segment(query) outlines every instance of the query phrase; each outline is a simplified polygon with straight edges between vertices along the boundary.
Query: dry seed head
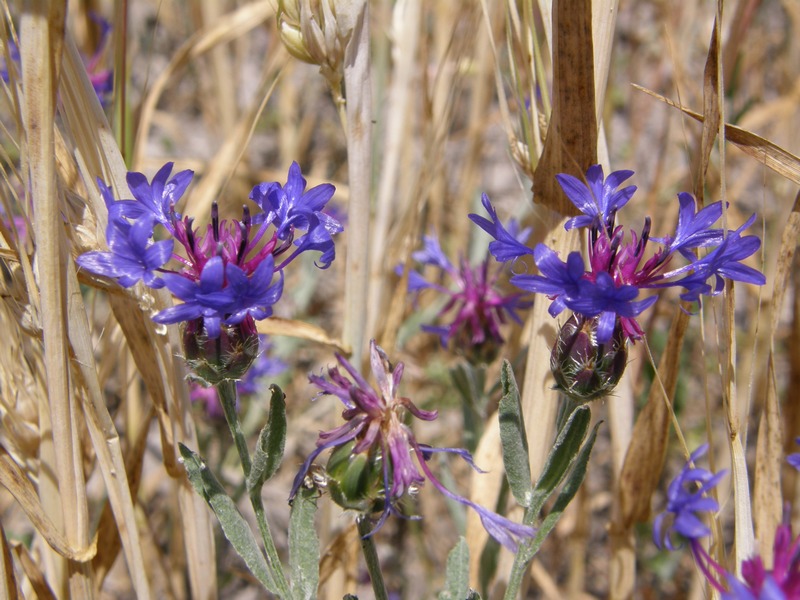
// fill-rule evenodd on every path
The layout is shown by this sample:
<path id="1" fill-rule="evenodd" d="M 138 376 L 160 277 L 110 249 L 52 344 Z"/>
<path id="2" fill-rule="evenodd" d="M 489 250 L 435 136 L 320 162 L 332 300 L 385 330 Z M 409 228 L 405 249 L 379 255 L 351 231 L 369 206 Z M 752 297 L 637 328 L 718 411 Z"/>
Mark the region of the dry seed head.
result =
<path id="1" fill-rule="evenodd" d="M 299 60 L 320 66 L 322 73 L 332 86 L 338 87 L 343 76 L 344 52 L 358 18 L 365 4 L 365 0 L 279 0 L 278 20 L 281 39 L 289 52 Z"/>

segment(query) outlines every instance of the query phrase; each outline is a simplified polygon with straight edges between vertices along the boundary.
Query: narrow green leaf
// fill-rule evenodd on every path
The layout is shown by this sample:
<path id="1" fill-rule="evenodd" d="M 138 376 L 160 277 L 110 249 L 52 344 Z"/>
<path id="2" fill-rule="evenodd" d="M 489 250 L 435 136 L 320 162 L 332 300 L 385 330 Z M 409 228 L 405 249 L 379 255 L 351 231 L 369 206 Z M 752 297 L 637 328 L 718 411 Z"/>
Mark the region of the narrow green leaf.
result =
<path id="1" fill-rule="evenodd" d="M 202 460 L 200 456 L 182 444 L 178 445 L 189 480 L 193 487 L 207 502 L 217 516 L 225 536 L 244 561 L 251 573 L 272 593 L 276 593 L 276 587 L 269 573 L 266 561 L 248 524 L 224 489 Z"/>
<path id="2" fill-rule="evenodd" d="M 278 386 L 273 385 L 269 387 L 272 393 L 270 403 L 270 409 L 267 423 L 260 433 L 252 461 L 251 469 L 246 483 L 248 491 L 260 490 L 263 485 L 276 471 L 282 459 L 285 445 L 287 426 L 286 414 L 285 395 Z"/>
<path id="3" fill-rule="evenodd" d="M 603 422 L 598 422 L 594 427 L 589 437 L 577 456 L 573 467 L 550 512 L 543 520 L 531 545 L 529 556 L 533 557 L 550 532 L 555 526 L 566 508 L 578 491 L 585 477 L 588 463 L 596 438 L 599 427 Z"/>
<path id="4" fill-rule="evenodd" d="M 500 433 L 502 446 L 503 461 L 511 490 L 518 503 L 526 508 L 530 506 L 532 494 L 532 484 L 530 468 L 528 443 L 522 413 L 519 390 L 510 363 L 504 359 L 501 372 L 501 382 L 503 394 L 499 406 Z"/>
<path id="5" fill-rule="evenodd" d="M 591 418 L 591 412 L 589 406 L 583 405 L 576 408 L 559 434 L 554 446 L 549 455 L 542 473 L 534 488 L 530 506 L 535 507 L 536 513 L 565 477 L 580 449 L 587 432 Z"/>
<path id="6" fill-rule="evenodd" d="M 317 505 L 316 500 L 318 496 L 317 490 L 302 487 L 292 503 L 289 527 L 289 559 L 291 572 L 293 599 L 298 600 L 308 600 L 317 597 L 317 590 L 319 582 L 319 567 L 320 553 L 319 542 L 314 521 Z"/>
<path id="7" fill-rule="evenodd" d="M 448 556 L 446 570 L 445 588 L 439 595 L 439 600 L 460 600 L 468 597 L 469 593 L 469 550 L 463 535 Z"/>

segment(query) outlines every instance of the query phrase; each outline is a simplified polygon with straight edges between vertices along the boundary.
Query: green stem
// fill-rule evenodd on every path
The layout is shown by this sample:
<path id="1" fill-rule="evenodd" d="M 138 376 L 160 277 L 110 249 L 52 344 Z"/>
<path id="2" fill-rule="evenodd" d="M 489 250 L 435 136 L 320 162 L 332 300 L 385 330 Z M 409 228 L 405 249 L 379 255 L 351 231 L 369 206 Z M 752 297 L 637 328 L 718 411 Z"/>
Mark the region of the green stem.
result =
<path id="1" fill-rule="evenodd" d="M 371 533 L 371 522 L 368 516 L 359 516 L 357 519 L 358 532 L 361 539 L 361 546 L 370 577 L 375 597 L 376 600 L 388 600 L 388 595 L 378 559 L 377 553 Z"/>
<path id="2" fill-rule="evenodd" d="M 259 489 L 251 491 L 249 495 L 257 520 L 265 549 L 267 564 L 277 589 L 277 595 L 281 598 L 288 600 L 292 597 L 289 585 L 283 571 L 282 564 L 269 528 Z M 247 445 L 236 410 L 236 403 L 238 395 L 235 380 L 225 380 L 216 385 L 222 407 L 239 455 L 242 464 L 245 480 L 249 478 L 251 467 L 251 459 Z"/>

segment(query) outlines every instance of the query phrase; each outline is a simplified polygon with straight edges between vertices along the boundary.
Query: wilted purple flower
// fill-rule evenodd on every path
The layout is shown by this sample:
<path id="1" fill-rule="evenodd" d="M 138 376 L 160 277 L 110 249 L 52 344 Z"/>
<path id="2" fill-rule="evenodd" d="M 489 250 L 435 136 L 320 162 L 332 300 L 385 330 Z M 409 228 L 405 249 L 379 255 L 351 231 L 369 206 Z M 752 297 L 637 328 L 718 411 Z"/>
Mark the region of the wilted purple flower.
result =
<path id="1" fill-rule="evenodd" d="M 413 270 L 409 272 L 408 290 L 412 292 L 418 292 L 424 289 L 434 289 L 449 298 L 439 312 L 438 319 L 442 324 L 450 321 L 449 325 L 422 325 L 423 330 L 439 335 L 442 345 L 446 348 L 451 340 L 455 340 L 456 347 L 469 354 L 476 353 L 479 359 L 490 359 L 504 340 L 499 327 L 509 318 L 521 323 L 517 310 L 528 308 L 531 303 L 520 300 L 521 294 L 503 294 L 496 287 L 497 276 L 489 276 L 489 260 L 484 260 L 478 265 L 473 267 L 462 257 L 457 268 L 444 253 L 436 237 L 424 236 L 424 249 L 412 254 L 412 258 L 422 264 L 436 267 L 448 275 L 454 285 L 449 287 L 427 281 L 422 275 Z"/>
<path id="2" fill-rule="evenodd" d="M 632 186 L 616 189 L 633 174 L 630 170 L 613 172 L 604 180 L 602 168 L 596 164 L 587 170 L 585 184 L 571 175 L 561 174 L 557 178 L 568 198 L 582 214 L 567 221 L 566 229 L 589 227 L 588 270 L 579 252 L 572 252 L 564 263 L 548 246 L 539 243 L 533 251 L 517 242 L 499 220 L 494 209 L 485 197 L 484 205 L 492 220 L 476 215 L 469 215 L 473 221 L 496 239 L 489 248 L 497 260 L 504 262 L 532 254 L 540 275 L 516 275 L 510 281 L 525 291 L 545 294 L 553 300 L 549 312 L 555 316 L 567 308 L 586 317 L 598 317 L 597 339 L 601 344 L 609 341 L 618 318 L 627 339 L 636 340 L 644 334 L 635 318 L 657 300 L 655 296 L 639 300 L 642 290 L 683 286 L 682 300 L 698 301 L 701 296 L 719 294 L 726 279 L 759 285 L 766 283 L 762 273 L 740 262 L 757 252 L 761 241 L 755 236 L 744 236 L 741 232 L 752 224 L 754 216 L 738 229 L 728 232 L 710 227 L 722 215 L 722 204 L 717 202 L 697 212 L 694 198 L 686 193 L 679 194 L 679 218 L 675 234 L 664 238 L 650 238 L 650 218 L 646 219 L 641 234 L 632 233 L 626 242 L 624 229 L 615 225 L 616 212 L 629 201 L 636 189 Z M 681 254 L 690 264 L 669 270 L 672 257 Z M 663 245 L 646 259 L 646 252 L 648 240 Z M 712 248 L 700 259 L 693 253 L 699 248 Z"/>
<path id="3" fill-rule="evenodd" d="M 380 528 L 390 513 L 403 514 L 399 504 L 416 493 L 426 480 L 447 497 L 477 511 L 487 532 L 500 543 L 512 550 L 516 549 L 520 538 L 532 537 L 536 533 L 533 528 L 506 519 L 446 489 L 431 471 L 427 463 L 432 454 L 440 452 L 452 453 L 462 457 L 475 469 L 471 455 L 465 450 L 450 448 L 436 448 L 421 444 L 416 439 L 410 427 L 404 423 L 405 412 L 424 421 L 433 421 L 438 413 L 418 409 L 410 399 L 399 396 L 399 386 L 403 371 L 402 362 L 392 368 L 385 353 L 373 340 L 370 345 L 371 369 L 379 389 L 372 388 L 344 357 L 337 355 L 338 362 L 350 378 L 346 377 L 338 367 L 329 368 L 327 378 L 311 374 L 310 379 L 325 394 L 336 395 L 344 405 L 344 424 L 330 431 L 320 433 L 316 448 L 305 461 L 294 480 L 290 496 L 290 502 L 302 484 L 314 460 L 327 449 L 335 449 L 327 465 L 328 486 L 332 496 L 339 504 L 366 514 L 381 512 L 374 531 Z"/>

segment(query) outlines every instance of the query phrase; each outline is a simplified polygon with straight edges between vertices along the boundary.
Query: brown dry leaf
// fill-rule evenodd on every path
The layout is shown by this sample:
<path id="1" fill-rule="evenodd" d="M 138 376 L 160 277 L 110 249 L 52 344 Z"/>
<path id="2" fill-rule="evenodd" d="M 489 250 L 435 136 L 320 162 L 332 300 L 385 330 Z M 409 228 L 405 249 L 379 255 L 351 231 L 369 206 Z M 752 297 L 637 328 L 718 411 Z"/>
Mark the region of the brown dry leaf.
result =
<path id="1" fill-rule="evenodd" d="M 701 138 L 699 163 L 694 186 L 694 194 L 700 208 L 704 205 L 705 178 L 708 168 L 710 157 L 719 129 L 720 118 L 719 105 L 719 98 L 717 82 L 717 74 L 719 63 L 719 49 L 717 37 L 716 18 L 704 71 L 703 88 L 703 111 L 704 117 Z"/>
<path id="2" fill-rule="evenodd" d="M 783 232 L 774 279 L 771 321 L 769 335 L 771 341 L 768 362 L 767 387 L 765 394 L 764 408 L 758 432 L 753 498 L 755 527 L 760 553 L 767 567 L 772 565 L 773 542 L 776 529 L 781 520 L 783 505 L 780 474 L 783 456 L 783 423 L 778 400 L 774 350 L 774 340 L 787 289 L 800 235 L 800 192 L 796 197 Z"/>
<path id="3" fill-rule="evenodd" d="M 592 2 L 585 0 L 569 0 L 558 3 L 554 16 L 555 39 L 553 88 L 554 106 L 547 133 L 543 154 L 534 174 L 533 193 L 534 202 L 541 204 L 563 215 L 577 214 L 575 208 L 558 185 L 556 175 L 560 173 L 570 173 L 582 179 L 587 168 L 597 161 L 597 131 L 593 45 L 592 34 Z"/>
<path id="4" fill-rule="evenodd" d="M 284 336 L 299 338 L 329 346 L 333 348 L 342 355 L 349 356 L 349 350 L 345 348 L 343 342 L 329 336 L 325 330 L 312 324 L 300 321 L 275 317 L 270 318 L 257 322 L 257 329 L 260 334 Z"/>
<path id="5" fill-rule="evenodd" d="M 618 499 L 620 506 L 620 520 L 612 525 L 615 532 L 620 533 L 631 528 L 634 523 L 648 521 L 650 513 L 651 497 L 659 482 L 665 459 L 670 420 L 670 404 L 675 392 L 679 367 L 678 363 L 684 336 L 689 320 L 689 315 L 680 308 L 676 308 L 666 347 L 659 364 L 658 374 L 669 397 L 664 399 L 661 387 L 656 380 L 651 386 L 646 405 L 637 418 L 620 477 L 618 489 Z"/>
<path id="6" fill-rule="evenodd" d="M 777 145 L 754 133 L 726 123 L 725 127 L 726 139 L 734 144 L 746 154 L 754 158 L 775 172 L 796 184 L 800 185 L 800 158 L 794 155 Z M 633 83 L 633 87 L 659 100 L 672 107 L 676 108 L 697 121 L 702 123 L 704 120 L 703 116 L 653 91 Z"/>
<path id="7" fill-rule="evenodd" d="M 37 530 L 53 550 L 64 557 L 77 562 L 85 562 L 90 560 L 96 555 L 96 540 L 84 548 L 76 548 L 72 546 L 42 508 L 35 489 L 24 473 L 6 450 L 4 446 L 0 445 L 0 484 L 12 494 Z"/>

